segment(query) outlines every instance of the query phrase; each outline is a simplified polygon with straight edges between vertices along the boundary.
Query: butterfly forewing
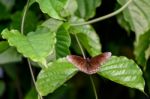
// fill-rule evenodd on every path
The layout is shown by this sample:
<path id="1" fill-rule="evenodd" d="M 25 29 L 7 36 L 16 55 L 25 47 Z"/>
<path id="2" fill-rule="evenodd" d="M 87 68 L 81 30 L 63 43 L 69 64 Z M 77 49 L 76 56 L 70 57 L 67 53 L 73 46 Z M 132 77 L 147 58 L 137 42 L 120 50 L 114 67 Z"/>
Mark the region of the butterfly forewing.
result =
<path id="1" fill-rule="evenodd" d="M 92 58 L 91 59 L 89 63 L 90 65 L 88 68 L 89 74 L 93 74 L 97 72 L 98 71 L 100 66 L 104 63 L 111 57 L 111 53 L 110 52 L 106 52 L 104 53 L 103 53 L 99 55 Z"/>
<path id="2" fill-rule="evenodd" d="M 90 61 L 91 65 L 95 65 L 100 64 L 101 65 L 107 61 L 111 56 L 111 52 L 107 52 L 103 53 L 92 58 L 91 59 Z"/>
<path id="3" fill-rule="evenodd" d="M 85 72 L 87 71 L 87 66 L 86 68 L 87 63 L 85 59 L 79 56 L 73 55 L 68 55 L 67 58 L 68 61 L 75 65 L 75 67 L 77 67 L 80 71 Z"/>

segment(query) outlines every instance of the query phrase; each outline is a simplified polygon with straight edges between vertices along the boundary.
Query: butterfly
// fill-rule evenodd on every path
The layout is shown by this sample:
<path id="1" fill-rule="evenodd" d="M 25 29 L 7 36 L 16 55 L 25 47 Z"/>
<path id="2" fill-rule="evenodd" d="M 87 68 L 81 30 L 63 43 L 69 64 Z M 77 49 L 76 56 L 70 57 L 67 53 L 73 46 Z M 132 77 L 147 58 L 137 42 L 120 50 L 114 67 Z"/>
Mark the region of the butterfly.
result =
<path id="1" fill-rule="evenodd" d="M 79 56 L 75 55 L 69 55 L 67 56 L 67 60 L 71 63 L 75 65 L 75 67 L 79 69 L 81 71 L 87 74 L 94 74 L 98 72 L 96 71 L 98 71 L 100 66 L 108 60 L 111 56 L 111 52 L 105 52 L 101 54 L 94 57 L 90 59 L 91 58 L 87 58 L 85 59 Z"/>

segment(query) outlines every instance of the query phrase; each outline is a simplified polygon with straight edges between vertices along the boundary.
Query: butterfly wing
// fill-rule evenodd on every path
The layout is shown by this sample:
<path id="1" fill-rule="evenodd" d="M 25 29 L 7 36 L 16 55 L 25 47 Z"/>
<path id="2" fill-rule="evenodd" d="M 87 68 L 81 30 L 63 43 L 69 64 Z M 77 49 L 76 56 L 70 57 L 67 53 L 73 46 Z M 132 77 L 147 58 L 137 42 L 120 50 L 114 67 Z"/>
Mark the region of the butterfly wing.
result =
<path id="1" fill-rule="evenodd" d="M 93 74 L 97 72 L 98 71 L 100 66 L 108 60 L 111 56 L 111 52 L 105 52 L 101 54 L 92 58 L 91 59 L 89 63 L 91 65 L 87 67 L 89 68 L 87 68 L 89 73 L 89 74 Z"/>
<path id="2" fill-rule="evenodd" d="M 67 56 L 67 60 L 71 63 L 75 65 L 75 67 L 76 67 L 81 71 L 87 74 L 92 74 L 96 73 L 99 69 L 100 65 L 101 65 L 107 61 L 111 56 L 111 52 L 106 52 L 104 53 L 103 53 L 90 59 L 85 59 L 79 56 L 73 55 L 69 55 Z"/>
<path id="3" fill-rule="evenodd" d="M 87 65 L 86 67 L 87 63 L 86 60 L 83 58 L 79 56 L 73 55 L 69 55 L 68 54 L 67 59 L 70 63 L 74 64 L 76 68 L 77 68 L 81 71 L 85 73 L 87 72 Z"/>

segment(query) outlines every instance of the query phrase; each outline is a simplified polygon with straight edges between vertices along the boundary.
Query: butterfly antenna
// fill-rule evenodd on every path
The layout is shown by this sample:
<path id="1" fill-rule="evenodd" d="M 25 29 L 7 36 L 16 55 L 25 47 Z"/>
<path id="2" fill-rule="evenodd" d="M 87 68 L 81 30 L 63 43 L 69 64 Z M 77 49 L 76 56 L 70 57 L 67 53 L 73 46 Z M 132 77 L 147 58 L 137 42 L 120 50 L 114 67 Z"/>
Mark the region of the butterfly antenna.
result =
<path id="1" fill-rule="evenodd" d="M 84 59 L 86 59 L 86 57 L 82 47 L 78 38 L 76 34 L 75 33 L 75 37 L 79 46 L 80 49 Z"/>

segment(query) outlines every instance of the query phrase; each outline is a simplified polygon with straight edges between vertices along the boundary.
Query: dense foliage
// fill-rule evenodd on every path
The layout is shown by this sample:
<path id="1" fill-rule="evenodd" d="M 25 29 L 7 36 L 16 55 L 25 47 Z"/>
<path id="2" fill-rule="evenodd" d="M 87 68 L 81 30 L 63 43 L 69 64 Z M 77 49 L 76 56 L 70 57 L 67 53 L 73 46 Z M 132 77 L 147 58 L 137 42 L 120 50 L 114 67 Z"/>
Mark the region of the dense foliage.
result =
<path id="1" fill-rule="evenodd" d="M 150 0 L 131 0 L 112 0 L 31 0 L 27 1 L 13 0 L 0 0 L 0 31 L 1 35 L 0 48 L 0 97 L 7 99 L 38 99 L 38 94 L 44 97 L 44 99 L 94 99 L 94 94 L 90 80 L 88 75 L 81 72 L 72 64 L 66 59 L 67 55 L 73 54 L 82 56 L 83 52 L 80 46 L 80 43 L 87 57 L 93 57 L 107 51 L 112 52 L 112 57 L 107 62 L 100 66 L 99 70 L 96 74 L 92 75 L 96 88 L 98 96 L 102 99 L 148 99 L 147 95 L 150 95 L 150 69 L 149 65 L 150 47 Z M 117 13 L 107 19 L 94 22 L 92 25 L 85 22 L 88 22 L 96 17 L 102 16 L 117 10 L 128 3 L 126 2 L 130 2 L 126 8 L 122 9 L 122 13 Z M 36 81 L 32 78 L 31 73 L 33 73 Z M 32 71 L 29 70 L 31 64 L 32 66 Z"/>

